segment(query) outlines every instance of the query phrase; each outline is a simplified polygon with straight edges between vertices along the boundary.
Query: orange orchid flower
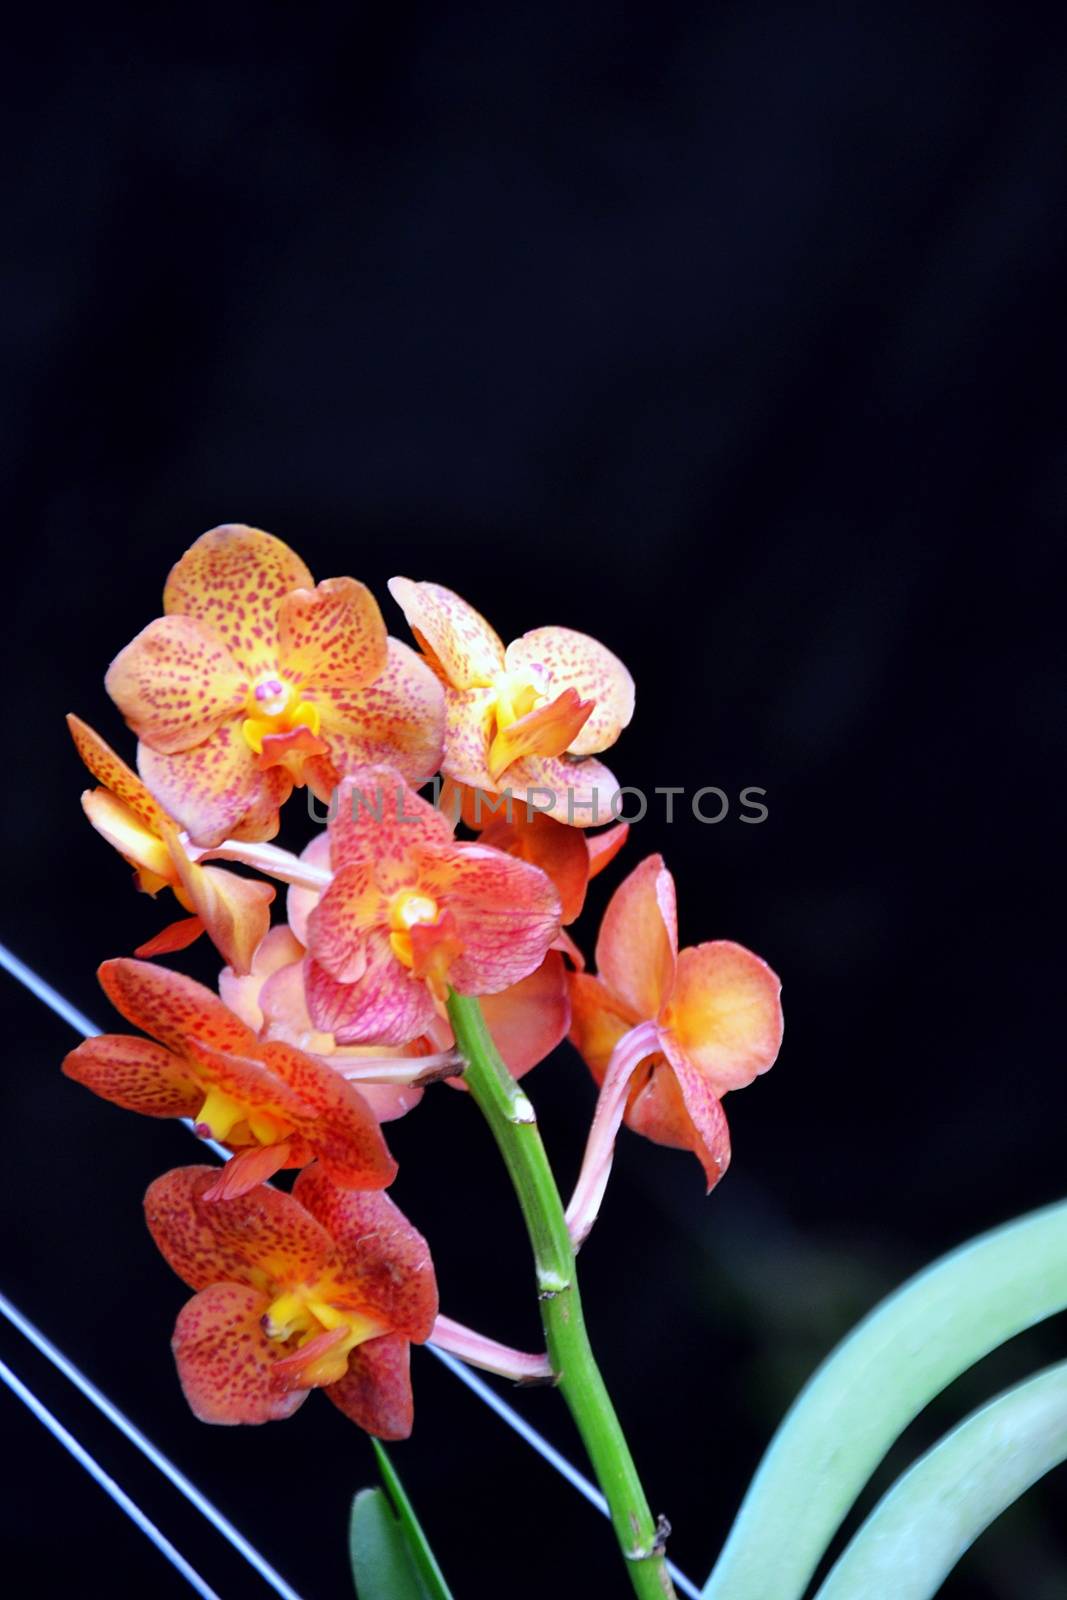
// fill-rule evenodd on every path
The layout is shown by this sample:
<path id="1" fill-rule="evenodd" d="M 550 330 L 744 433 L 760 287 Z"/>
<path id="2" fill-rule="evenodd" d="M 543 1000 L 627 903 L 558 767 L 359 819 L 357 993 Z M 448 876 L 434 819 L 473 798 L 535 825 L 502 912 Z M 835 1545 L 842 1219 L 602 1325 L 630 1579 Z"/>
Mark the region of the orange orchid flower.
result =
<path id="1" fill-rule="evenodd" d="M 581 1177 L 568 1216 L 577 1239 L 583 1238 L 596 1215 L 610 1169 L 612 1147 L 620 1121 L 659 1144 L 691 1150 L 703 1164 L 709 1192 L 725 1171 L 730 1157 L 729 1131 L 720 1101 L 726 1092 L 744 1087 L 773 1065 L 780 1047 L 783 1028 L 779 979 L 759 957 L 731 941 L 713 941 L 678 951 L 675 882 L 657 854 L 643 860 L 616 890 L 605 912 L 596 947 L 597 975 L 571 973 L 572 1039 L 602 1087 Z"/>
<path id="2" fill-rule="evenodd" d="M 93 826 L 133 867 L 136 885 L 151 896 L 168 887 L 189 916 L 174 922 L 136 950 L 137 955 L 156 955 L 184 948 L 206 931 L 218 950 L 237 972 L 248 973 L 255 950 L 268 931 L 275 889 L 261 880 L 248 878 L 216 866 L 202 866 L 192 861 L 182 846 L 178 828 L 136 774 L 93 729 L 72 714 L 66 720 L 81 758 L 101 786 L 82 794 L 82 807 Z"/>
<path id="3" fill-rule="evenodd" d="M 305 980 L 308 1009 L 316 1028 L 333 1034 L 339 1044 L 405 1044 L 430 1030 L 449 986 L 464 994 L 485 995 L 501 992 L 537 970 L 560 930 L 560 902 L 553 884 L 541 870 L 479 843 L 457 842 L 443 813 L 414 793 L 394 768 L 370 767 L 352 774 L 342 783 L 328 834 L 333 878 L 306 920 L 307 962 Z"/>
<path id="4" fill-rule="evenodd" d="M 199 1165 L 170 1171 L 151 1184 L 145 1198 L 146 1219 L 153 1238 L 170 1266 L 196 1293 L 179 1314 L 172 1343 L 182 1388 L 193 1412 L 202 1421 L 219 1424 L 256 1424 L 292 1416 L 313 1388 L 322 1388 L 337 1407 L 366 1431 L 388 1440 L 408 1437 L 412 1424 L 409 1343 L 427 1340 L 438 1309 L 433 1265 L 426 1242 L 385 1194 L 336 1188 L 318 1163 L 299 1174 L 291 1196 L 265 1185 L 220 1205 L 210 1199 L 218 1174 Z"/>
<path id="5" fill-rule="evenodd" d="M 347 766 L 389 759 L 409 777 L 423 780 L 436 770 L 441 750 L 444 710 L 441 686 L 415 652 L 388 638 L 379 608 L 367 588 L 351 578 L 328 579 L 316 586 L 305 564 L 283 542 L 262 531 L 241 525 L 224 525 L 201 536 L 172 569 L 164 589 L 164 616 L 151 623 L 115 658 L 107 674 L 106 688 L 139 738 L 138 769 L 152 793 L 199 845 L 218 844 L 227 836 L 264 841 L 277 831 L 279 809 L 296 784 L 307 784 L 325 801 Z"/>
<path id="6" fill-rule="evenodd" d="M 358 1090 L 315 1058 L 281 1041 L 263 1043 L 214 993 L 188 977 L 146 962 L 124 958 L 104 962 L 97 974 L 107 996 L 125 1018 L 151 1037 L 105 1034 L 88 1039 L 66 1057 L 62 1071 L 97 1094 L 125 1108 L 155 1117 L 189 1117 L 199 1136 L 216 1140 L 236 1154 L 214 1177 L 211 1197 L 225 1200 L 250 1189 L 282 1168 L 302 1167 L 317 1157 L 334 1182 L 352 1188 L 384 1188 L 395 1178 L 396 1165 L 385 1144 L 375 1115 Z"/>
<path id="7" fill-rule="evenodd" d="M 593 757 L 612 746 L 633 716 L 634 682 L 623 664 L 598 641 L 568 628 L 542 626 L 505 646 L 490 624 L 469 604 L 444 586 L 397 577 L 388 584 L 424 653 L 444 685 L 446 708 L 445 748 L 441 767 L 447 777 L 491 795 L 505 788 L 524 798 L 538 792 L 546 813 L 565 823 L 582 827 L 607 820 L 618 785 L 609 770 Z"/>

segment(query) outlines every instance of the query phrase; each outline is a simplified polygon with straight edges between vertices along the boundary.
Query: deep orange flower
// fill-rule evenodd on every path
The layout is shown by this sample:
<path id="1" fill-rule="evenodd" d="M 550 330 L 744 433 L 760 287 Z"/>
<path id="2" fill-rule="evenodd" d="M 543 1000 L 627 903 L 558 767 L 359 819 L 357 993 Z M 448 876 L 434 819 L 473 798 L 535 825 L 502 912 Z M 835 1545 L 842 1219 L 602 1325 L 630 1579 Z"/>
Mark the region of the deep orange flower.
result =
<path id="1" fill-rule="evenodd" d="M 120 1014 L 151 1037 L 107 1034 L 88 1039 L 65 1058 L 63 1072 L 102 1097 L 125 1108 L 155 1117 L 189 1117 L 200 1136 L 214 1138 L 236 1154 L 214 1177 L 213 1196 L 222 1199 L 246 1191 L 282 1168 L 302 1167 L 317 1157 L 335 1183 L 356 1188 L 383 1188 L 397 1173 L 373 1112 L 359 1092 L 320 1061 L 279 1040 L 264 1043 L 208 989 L 181 974 L 138 960 L 118 959 L 103 963 L 98 974 L 102 986 Z"/>
<path id="2" fill-rule="evenodd" d="M 222 1424 L 259 1423 L 291 1416 L 314 1388 L 322 1388 L 340 1409 L 366 1431 L 390 1440 L 408 1437 L 412 1423 L 409 1347 L 428 1338 L 437 1312 L 436 1281 L 427 1243 L 385 1194 L 338 1189 L 316 1164 L 299 1174 L 291 1196 L 265 1185 L 221 1205 L 210 1200 L 218 1174 L 198 1165 L 171 1171 L 151 1184 L 144 1200 L 149 1229 L 169 1265 L 196 1293 L 179 1314 L 172 1345 L 184 1394 L 199 1420 Z"/>
<path id="3" fill-rule="evenodd" d="M 572 1039 L 606 1093 L 609 1071 L 625 1096 L 625 1121 L 630 1128 L 660 1144 L 694 1151 L 704 1168 L 709 1190 L 724 1173 L 730 1157 L 729 1131 L 720 1101 L 725 1092 L 742 1088 L 773 1065 L 780 1047 L 783 1029 L 779 979 L 759 957 L 731 941 L 714 941 L 678 951 L 675 885 L 660 855 L 643 860 L 617 889 L 605 912 L 596 947 L 597 975 L 571 973 Z"/>
<path id="4" fill-rule="evenodd" d="M 445 689 L 446 725 L 442 772 L 458 782 L 494 795 L 505 788 L 524 798 L 536 790 L 548 813 L 561 822 L 582 827 L 608 820 L 618 785 L 609 770 L 593 757 L 611 746 L 631 719 L 634 707 L 634 683 L 622 662 L 596 640 L 568 628 L 538 627 L 506 647 L 488 622 L 468 603 L 443 586 L 397 577 L 388 586 Z"/>
<path id="5" fill-rule="evenodd" d="M 138 766 L 149 789 L 200 845 L 217 844 L 227 835 L 261 841 L 277 832 L 279 808 L 297 784 L 307 784 L 325 800 L 347 767 L 384 758 L 420 782 L 437 770 L 444 716 L 441 687 L 416 654 L 387 636 L 377 603 L 363 585 L 350 578 L 327 579 L 316 587 L 305 564 L 285 544 L 262 530 L 227 524 L 202 535 L 173 568 L 164 590 L 164 616 L 149 624 L 113 661 L 106 680 L 108 691 L 139 738 Z"/>
<path id="6" fill-rule="evenodd" d="M 560 902 L 553 884 L 541 870 L 479 843 L 457 842 L 443 813 L 414 793 L 394 769 L 379 767 L 356 771 L 340 787 L 336 811 L 328 830 L 333 878 L 306 922 L 307 967 L 305 977 L 308 1008 L 316 1028 L 332 1033 L 338 1043 L 404 1044 L 429 1031 L 449 986 L 466 995 L 498 994 L 537 970 L 560 930 Z"/>
<path id="7" fill-rule="evenodd" d="M 136 885 L 151 896 L 168 887 L 189 915 L 171 924 L 135 952 L 139 955 L 155 955 L 184 948 L 206 931 L 215 946 L 237 972 L 248 973 L 255 950 L 269 930 L 269 907 L 276 893 L 272 885 L 214 866 L 202 866 L 191 861 L 181 844 L 178 827 L 149 792 L 138 776 L 91 727 L 72 715 L 66 720 L 81 758 L 102 787 L 84 792 L 81 805 L 93 826 L 133 866 Z"/>

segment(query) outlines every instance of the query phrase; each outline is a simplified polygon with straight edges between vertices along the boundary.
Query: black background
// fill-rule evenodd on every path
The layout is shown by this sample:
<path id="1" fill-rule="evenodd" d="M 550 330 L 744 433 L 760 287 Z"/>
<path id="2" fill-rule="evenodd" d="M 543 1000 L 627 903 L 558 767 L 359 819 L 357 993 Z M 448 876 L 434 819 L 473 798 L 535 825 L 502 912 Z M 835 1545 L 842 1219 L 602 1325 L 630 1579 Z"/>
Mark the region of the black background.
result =
<path id="1" fill-rule="evenodd" d="M 622 654 L 638 680 L 638 715 L 611 762 L 628 784 L 767 788 L 766 824 L 665 822 L 659 803 L 635 832 L 627 862 L 662 848 L 678 877 L 683 941 L 736 937 L 768 958 L 784 978 L 788 1040 L 775 1072 L 729 1102 L 735 1166 L 706 1202 L 693 1159 L 624 1137 L 604 1216 L 581 1259 L 592 1332 L 677 1562 L 701 1581 L 775 1420 L 819 1357 L 882 1293 L 944 1248 L 1064 1191 L 1064 1110 L 1058 929 L 1057 558 L 1064 511 L 1065 28 L 1003 5 L 709 6 L 217 10 L 62 22 L 42 7 L 23 19 L 6 97 L 7 546 L 4 593 L 4 939 L 102 1024 L 94 965 L 148 937 L 162 918 L 79 814 L 82 775 L 60 720 L 72 708 L 132 749 L 101 687 L 107 660 L 155 614 L 168 566 L 208 525 L 243 519 L 288 539 L 320 577 L 349 572 L 372 584 L 396 633 L 406 630 L 383 585 L 393 572 L 445 581 L 485 609 L 505 638 L 549 621 L 591 630 Z M 197 1478 L 309 1600 L 349 1594 L 343 1525 L 351 1492 L 374 1477 L 368 1443 L 320 1398 L 267 1431 L 208 1431 L 183 1408 L 166 1343 L 184 1292 L 149 1247 L 138 1198 L 156 1172 L 194 1157 L 184 1131 L 123 1116 L 59 1077 L 69 1031 L 5 979 L 4 1288 Z M 624 1593 L 606 1525 L 426 1354 L 415 1355 L 416 1436 L 394 1454 L 458 1596 Z M 462 1097 L 440 1089 L 393 1131 L 399 1201 L 433 1241 L 446 1310 L 517 1344 L 537 1341 L 526 1244 L 487 1136 Z M 1 1394 L 4 1540 L 42 1595 L 187 1592 L 11 1398 Z M 1063 1477 L 1050 1479 L 988 1534 L 945 1587 L 956 1600 L 1064 1593 Z M 230 1600 L 267 1592 L 3 1326 L 0 1354 L 38 1387 Z M 1021 1339 L 958 1383 L 908 1433 L 877 1487 L 974 1404 L 1064 1351 L 1062 1318 Z M 574 1175 L 593 1092 L 567 1046 L 529 1080 L 562 1183 Z M 579 1450 L 557 1397 L 537 1390 L 514 1402 L 569 1453 Z M 205 977 L 213 962 L 199 950 L 177 960 Z"/>

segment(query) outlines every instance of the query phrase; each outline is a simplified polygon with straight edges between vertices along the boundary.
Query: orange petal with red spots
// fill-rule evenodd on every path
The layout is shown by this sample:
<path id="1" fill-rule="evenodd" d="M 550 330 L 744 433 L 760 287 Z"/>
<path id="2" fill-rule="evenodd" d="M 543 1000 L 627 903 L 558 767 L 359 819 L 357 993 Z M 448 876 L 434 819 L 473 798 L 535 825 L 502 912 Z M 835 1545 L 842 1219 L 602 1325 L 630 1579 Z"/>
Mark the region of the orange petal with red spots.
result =
<path id="1" fill-rule="evenodd" d="M 453 844 L 447 855 L 424 867 L 421 883 L 452 914 L 463 953 L 451 963 L 450 980 L 459 993 L 477 995 L 497 993 L 538 969 L 560 928 L 561 905 L 557 890 L 545 873 L 530 864 L 479 843 Z"/>
<path id="2" fill-rule="evenodd" d="M 515 761 L 527 755 L 558 756 L 568 750 L 589 717 L 593 707 L 592 700 L 582 700 L 574 689 L 566 689 L 554 699 L 530 711 L 496 733 L 489 748 L 488 761 L 490 774 L 495 784 Z"/>
<path id="3" fill-rule="evenodd" d="M 365 1431 L 385 1440 L 401 1440 L 409 1437 L 413 1423 L 413 1401 L 410 1378 L 410 1346 L 408 1340 L 398 1335 L 387 1335 L 361 1344 L 350 1353 L 348 1372 L 342 1379 L 329 1385 L 323 1391 L 336 1406 Z"/>
<path id="4" fill-rule="evenodd" d="M 278 613 L 283 598 L 294 589 L 314 589 L 314 578 L 299 557 L 280 540 L 256 528 L 235 524 L 218 526 L 199 537 L 171 571 L 164 592 L 164 612 L 192 617 L 208 625 L 225 643 L 241 668 L 251 679 L 278 667 Z"/>
<path id="5" fill-rule="evenodd" d="M 260 770 L 257 757 L 244 738 L 239 720 L 220 725 L 211 737 L 194 748 L 171 754 L 161 753 L 142 742 L 138 752 L 138 764 L 143 779 L 160 802 L 199 845 L 216 845 L 227 837 L 262 840 L 273 837 L 279 826 L 278 810 L 292 791 L 293 779 L 283 766 Z"/>
<path id="6" fill-rule="evenodd" d="M 242 709 L 249 689 L 247 680 L 222 643 L 207 626 L 187 616 L 169 616 L 150 623 L 112 662 L 105 679 L 107 691 L 139 738 L 158 752 L 170 753 L 187 750 L 207 739 L 223 721 Z"/>
<path id="7" fill-rule="evenodd" d="M 387 934 L 375 929 L 367 938 L 367 968 L 358 982 L 349 985 L 336 981 L 313 959 L 309 959 L 304 973 L 309 1012 L 316 1028 L 333 1034 L 338 1045 L 365 1044 L 404 1045 L 427 1031 L 435 1015 L 433 1000 L 425 984 L 418 981 L 395 957 Z"/>
<path id="8" fill-rule="evenodd" d="M 517 800 L 569 826 L 583 828 L 600 826 L 614 819 L 613 807 L 619 794 L 619 784 L 609 769 L 592 756 L 580 760 L 565 756 L 527 756 L 515 762 L 506 774 L 507 784 Z"/>
<path id="9" fill-rule="evenodd" d="M 616 889 L 602 919 L 596 947 L 596 970 L 605 983 L 640 1019 L 655 1019 L 672 992 L 677 952 L 677 914 L 674 882 L 660 855 L 652 855 L 640 863 Z"/>
<path id="10" fill-rule="evenodd" d="M 428 801 L 416 794 L 394 767 L 377 765 L 357 769 L 344 780 L 338 793 L 336 814 L 329 825 L 332 864 L 336 872 L 355 863 L 405 862 L 416 848 L 452 842 L 452 831 L 445 817 Z M 412 880 L 410 874 L 390 885 L 390 890 Z"/>
<path id="11" fill-rule="evenodd" d="M 63 1063 L 62 1072 L 101 1097 L 129 1110 L 153 1117 L 179 1117 L 192 1115 L 202 1102 L 203 1093 L 194 1076 L 178 1056 L 156 1042 L 131 1036 L 105 1034 L 88 1039 L 67 1055 Z"/>
<path id="12" fill-rule="evenodd" d="M 142 958 L 151 958 L 185 949 L 195 942 L 205 930 L 203 920 L 197 915 L 176 920 L 168 925 L 152 938 L 137 946 L 134 952 L 135 956 Z"/>
<path id="13" fill-rule="evenodd" d="M 632 718 L 634 709 L 634 685 L 632 677 L 620 660 L 598 641 L 582 633 L 563 627 L 542 627 L 529 632 L 508 646 L 505 660 L 510 671 L 537 668 L 548 678 L 549 693 L 556 694 L 572 688 L 583 701 L 594 701 L 594 709 L 567 748 L 577 755 L 596 754 L 610 747 Z"/>
<path id="14" fill-rule="evenodd" d="M 452 591 L 438 584 L 397 577 L 390 580 L 389 588 L 421 645 L 438 665 L 446 679 L 458 690 L 489 684 L 504 665 L 504 645 L 490 625 L 473 607 Z"/>
<path id="15" fill-rule="evenodd" d="M 326 579 L 313 589 L 297 588 L 283 597 L 278 615 L 280 661 L 285 676 L 298 685 L 311 680 L 317 689 L 326 684 L 355 686 L 370 682 L 383 671 L 386 663 L 386 629 L 376 600 L 363 584 L 349 577 Z"/>
<path id="16" fill-rule="evenodd" d="M 439 1308 L 436 1283 L 429 1245 L 388 1196 L 378 1192 L 338 1188 L 319 1164 L 304 1169 L 295 1182 L 293 1196 L 332 1236 L 337 1254 L 338 1303 L 358 1307 L 393 1330 L 419 1342 L 428 1339 Z"/>
<path id="17" fill-rule="evenodd" d="M 539 867 L 549 875 L 559 892 L 562 905 L 562 920 L 565 926 L 574 921 L 582 910 L 590 871 L 590 855 L 584 835 L 578 830 L 554 821 L 548 816 L 537 814 L 528 819 L 525 806 L 517 804 L 512 808 L 512 823 L 502 819 L 490 822 L 481 835 L 482 844 L 503 850 Z"/>
<path id="18" fill-rule="evenodd" d="M 278 1143 L 283 1137 L 282 1129 L 289 1133 L 314 1115 L 302 1095 L 288 1084 L 257 1055 L 243 1055 L 217 1049 L 187 1035 L 183 1048 L 205 1085 L 214 1085 L 226 1096 L 251 1112 L 275 1119 L 279 1125 Z M 221 1134 L 219 1142 L 228 1143 L 227 1135 Z"/>
<path id="19" fill-rule="evenodd" d="M 132 958 L 118 958 L 104 962 L 98 970 L 98 979 L 111 1002 L 130 1023 L 180 1053 L 188 1036 L 220 1049 L 245 1050 L 255 1041 L 252 1033 L 222 1002 L 211 990 L 180 973 Z"/>
<path id="20" fill-rule="evenodd" d="M 664 1049 L 668 1061 L 656 1063 L 647 1083 L 631 1101 L 625 1119 L 630 1129 L 666 1147 L 692 1150 L 702 1164 L 709 1193 L 724 1173 L 730 1161 L 730 1136 L 725 1114 L 708 1080 L 665 1038 Z"/>
<path id="21" fill-rule="evenodd" d="M 240 1283 L 213 1283 L 190 1300 L 178 1315 L 172 1345 L 182 1389 L 195 1416 L 202 1422 L 225 1425 L 262 1423 L 290 1417 L 307 1398 L 307 1390 L 289 1389 L 275 1380 L 274 1369 L 284 1350 L 278 1343 L 267 1338 L 260 1322 L 269 1302 L 261 1292 Z"/>
<path id="22" fill-rule="evenodd" d="M 363 765 L 390 764 L 408 782 L 419 786 L 437 773 L 444 747 L 445 699 L 442 683 L 424 660 L 406 645 L 390 637 L 386 665 L 378 678 L 364 686 L 315 684 L 311 695 L 320 710 L 320 732 L 329 747 L 326 757 L 309 759 L 305 765 L 306 780 L 320 799 L 327 803 L 342 777 Z"/>
<path id="23" fill-rule="evenodd" d="M 782 1043 L 783 1027 L 779 979 L 766 963 L 742 946 L 729 941 L 712 941 L 680 952 L 673 991 L 662 1024 L 718 1095 L 743 1087 L 772 1066 Z"/>
<path id="24" fill-rule="evenodd" d="M 561 955 L 551 950 L 536 971 L 500 993 L 486 996 L 481 1004 L 487 1026 L 502 1057 L 514 1077 L 520 1077 L 541 1061 L 566 1037 L 571 1021 L 571 1012 L 566 974 Z"/>
<path id="25" fill-rule="evenodd" d="M 596 1081 L 601 1083 L 616 1043 L 641 1019 L 614 995 L 600 979 L 581 971 L 568 974 L 568 983 L 571 1008 L 570 1039 L 588 1065 Z"/>
<path id="26" fill-rule="evenodd" d="M 358 1089 L 318 1059 L 283 1042 L 275 1040 L 260 1047 L 262 1062 L 301 1098 L 307 1110 L 297 1125 L 331 1182 L 342 1186 L 375 1189 L 386 1187 L 396 1177 L 397 1165 L 389 1152 L 372 1109 Z"/>
<path id="27" fill-rule="evenodd" d="M 290 1195 L 265 1185 L 221 1204 L 203 1198 L 218 1183 L 219 1169 L 200 1165 L 172 1170 L 151 1183 L 144 1199 L 146 1220 L 155 1242 L 174 1271 L 195 1290 L 221 1281 L 263 1287 L 271 1297 L 288 1287 L 316 1279 L 327 1267 L 334 1249 L 329 1233 Z"/>
<path id="28" fill-rule="evenodd" d="M 65 718 L 80 757 L 93 776 L 134 814 L 149 831 L 158 834 L 160 823 L 165 820 L 165 814 L 135 771 L 127 765 L 96 731 L 72 713 Z"/>

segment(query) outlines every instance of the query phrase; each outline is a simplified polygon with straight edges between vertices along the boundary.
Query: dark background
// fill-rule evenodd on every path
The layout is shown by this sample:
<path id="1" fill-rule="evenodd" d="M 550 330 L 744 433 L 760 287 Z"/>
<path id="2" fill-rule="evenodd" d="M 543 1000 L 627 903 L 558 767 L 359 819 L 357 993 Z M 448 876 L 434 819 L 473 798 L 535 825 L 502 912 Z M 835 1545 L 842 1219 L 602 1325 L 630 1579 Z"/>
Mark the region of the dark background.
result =
<path id="1" fill-rule="evenodd" d="M 706 1202 L 693 1159 L 624 1137 L 603 1220 L 581 1258 L 592 1333 L 677 1562 L 701 1581 L 776 1419 L 819 1358 L 880 1295 L 946 1247 L 1065 1190 L 1058 930 L 1057 554 L 1064 514 L 1065 29 L 1013 6 L 703 6 L 214 10 L 210 15 L 23 17 L 7 91 L 6 418 L 4 940 L 104 1025 L 93 968 L 151 934 L 162 918 L 79 814 L 83 776 L 60 721 L 73 708 L 132 750 L 100 681 L 110 657 L 157 612 L 166 569 L 202 530 L 225 519 L 258 523 L 294 544 L 318 577 L 350 572 L 370 583 L 403 636 L 385 581 L 394 571 L 449 583 L 487 612 L 506 638 L 547 621 L 587 628 L 620 652 L 638 678 L 638 715 L 611 762 L 628 784 L 767 788 L 766 824 L 665 822 L 659 808 L 635 831 L 628 862 L 662 848 L 678 877 L 683 943 L 721 935 L 751 944 L 784 976 L 788 1042 L 772 1075 L 729 1102 L 735 1166 Z M 156 1172 L 195 1157 L 184 1131 L 123 1116 L 59 1077 L 70 1032 L 5 978 L 5 1240 L 1 1283 L 228 1511 L 308 1600 L 347 1596 L 344 1520 L 351 1491 L 374 1478 L 368 1443 L 317 1396 L 288 1424 L 233 1433 L 199 1426 L 182 1404 L 166 1343 L 184 1290 L 152 1252 L 139 1196 Z M 606 1525 L 426 1354 L 415 1355 L 416 1437 L 394 1453 L 458 1596 L 624 1593 Z M 400 1203 L 433 1240 L 446 1310 L 518 1344 L 538 1340 L 525 1241 L 486 1134 L 463 1098 L 440 1089 L 393 1131 Z M 39 1595 L 187 1592 L 10 1396 L 0 1395 L 6 1559 L 28 1559 Z M 268 1593 L 3 1325 L 0 1352 L 58 1409 L 230 1600 Z M 954 1600 L 1064 1594 L 1063 1475 L 1046 1481 L 986 1536 L 945 1587 Z M 909 1431 L 876 1487 L 984 1397 L 1064 1352 L 1062 1318 L 1023 1338 L 959 1382 Z M 567 1046 L 529 1080 L 562 1183 L 575 1173 L 593 1092 Z M 569 1453 L 579 1450 L 559 1400 L 539 1390 L 514 1402 Z M 177 960 L 204 976 L 214 965 L 200 950 Z"/>

